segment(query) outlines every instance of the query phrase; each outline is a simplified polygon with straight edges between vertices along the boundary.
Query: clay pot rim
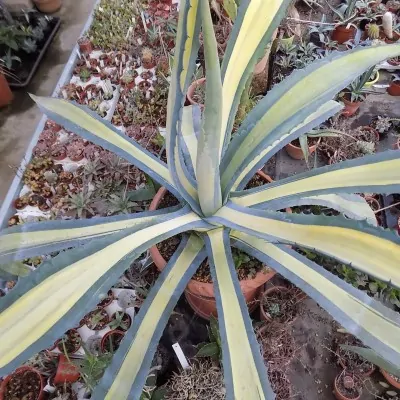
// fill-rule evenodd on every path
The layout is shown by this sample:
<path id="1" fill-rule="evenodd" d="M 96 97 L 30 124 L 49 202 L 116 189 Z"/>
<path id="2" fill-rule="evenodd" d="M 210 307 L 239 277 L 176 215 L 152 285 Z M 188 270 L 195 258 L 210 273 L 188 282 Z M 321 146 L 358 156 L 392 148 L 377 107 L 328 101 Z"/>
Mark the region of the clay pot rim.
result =
<path id="1" fill-rule="evenodd" d="M 58 348 L 58 350 L 63 351 L 59 349 L 58 346 L 61 342 L 62 340 L 60 339 L 59 338 L 49 350 L 55 350 L 53 349 Z M 80 349 L 81 345 L 80 343 L 78 347 L 72 352 L 67 354 L 71 355 L 74 354 Z M 81 338 L 81 336 L 78 331 L 77 328 L 72 328 L 67 331 L 75 331 Z"/>
<path id="2" fill-rule="evenodd" d="M 266 315 L 263 305 L 262 300 L 266 294 L 269 294 L 278 291 L 286 292 L 286 293 L 290 291 L 290 288 L 280 285 L 274 285 L 261 292 L 259 298 L 260 308 L 260 312 L 262 316 L 265 321 L 269 322 L 274 321 Z M 288 322 L 284 322 L 283 324 L 287 323 Z"/>
<path id="3" fill-rule="evenodd" d="M 163 258 L 156 245 L 153 245 L 149 250 L 154 263 L 159 271 L 165 268 L 167 261 Z M 160 203 L 165 195 L 169 191 L 165 187 L 161 187 L 157 192 L 150 204 L 149 211 L 153 211 L 157 210 Z M 260 170 L 255 173 L 257 174 L 269 183 L 273 183 L 273 179 L 268 175 Z M 259 271 L 256 276 L 260 275 L 264 275 L 266 273 L 263 271 Z M 202 284 L 206 284 L 208 283 L 202 282 L 198 282 Z M 212 282 L 207 284 L 212 285 Z M 268 273 L 269 271 L 265 272 Z"/>
<path id="4" fill-rule="evenodd" d="M 199 108 L 204 108 L 204 104 L 197 103 L 192 97 L 197 86 L 199 86 L 205 83 L 206 82 L 206 78 L 200 78 L 200 79 L 193 81 L 188 88 L 186 96 L 187 96 L 187 98 L 192 105 L 197 105 L 201 107 Z"/>
<path id="5" fill-rule="evenodd" d="M 380 368 L 380 371 L 384 377 L 391 385 L 397 389 L 400 389 L 400 382 L 398 382 L 392 378 L 390 374 L 386 371 L 384 369 Z"/>
<path id="6" fill-rule="evenodd" d="M 345 370 L 344 370 L 336 376 L 334 380 L 334 391 L 335 397 L 339 400 L 360 400 L 362 392 L 362 390 L 358 388 L 358 396 L 353 398 L 346 397 L 339 389 L 337 384 L 338 380 L 342 375 L 342 374 L 346 374 Z M 353 375 L 354 378 L 357 378 L 355 377 L 357 376 Z"/>
<path id="7" fill-rule="evenodd" d="M 22 372 L 26 371 L 30 371 L 34 373 L 39 377 L 40 385 L 40 390 L 38 396 L 35 400 L 42 400 L 44 391 L 43 390 L 45 385 L 43 376 L 41 375 L 39 371 L 32 367 L 26 365 L 18 368 L 12 373 L 9 375 L 1 382 L 0 387 L 0 400 L 4 400 L 4 393 L 7 386 L 10 380 L 16 375 L 17 375 Z"/>
<path id="8" fill-rule="evenodd" d="M 361 101 L 354 101 L 354 102 L 350 100 L 349 101 L 346 97 L 345 98 L 346 94 L 350 94 L 350 92 L 345 92 L 345 95 L 339 100 L 343 101 L 343 103 L 350 105 L 359 105 L 363 102 Z"/>
<path id="9" fill-rule="evenodd" d="M 319 137 L 319 139 L 316 144 L 309 146 L 311 145 L 307 146 L 310 148 L 308 149 L 316 148 L 317 148 L 317 147 L 320 143 L 322 139 L 322 137 Z M 301 147 L 299 146 L 293 145 L 292 142 L 290 142 L 286 145 L 295 149 L 301 149 Z M 296 140 L 298 139 L 293 139 Z"/>
<path id="10" fill-rule="evenodd" d="M 111 330 L 105 333 L 101 340 L 100 345 L 100 349 L 102 353 L 105 353 L 106 339 L 110 336 L 114 334 L 117 334 L 122 336 L 123 338 L 125 335 L 127 333 L 121 330 L 115 329 L 116 330 Z"/>

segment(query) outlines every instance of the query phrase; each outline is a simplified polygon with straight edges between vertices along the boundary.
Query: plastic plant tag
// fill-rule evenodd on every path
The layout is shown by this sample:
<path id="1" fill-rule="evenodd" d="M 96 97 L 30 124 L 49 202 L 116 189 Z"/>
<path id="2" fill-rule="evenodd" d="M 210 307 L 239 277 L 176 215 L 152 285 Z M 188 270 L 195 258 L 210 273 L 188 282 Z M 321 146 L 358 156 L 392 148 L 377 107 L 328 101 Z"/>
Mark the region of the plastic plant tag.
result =
<path id="1" fill-rule="evenodd" d="M 176 343 L 172 345 L 173 350 L 174 350 L 177 357 L 183 369 L 187 369 L 190 367 L 188 362 L 183 352 L 181 347 L 180 347 L 179 343 Z"/>

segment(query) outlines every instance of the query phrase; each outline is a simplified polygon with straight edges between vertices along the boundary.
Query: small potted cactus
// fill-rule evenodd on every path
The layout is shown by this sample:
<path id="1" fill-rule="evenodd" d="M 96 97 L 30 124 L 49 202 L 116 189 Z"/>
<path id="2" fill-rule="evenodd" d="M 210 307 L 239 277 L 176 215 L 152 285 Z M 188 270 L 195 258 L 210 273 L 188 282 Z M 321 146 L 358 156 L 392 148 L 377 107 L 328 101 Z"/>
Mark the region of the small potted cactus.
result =
<path id="1" fill-rule="evenodd" d="M 361 384 L 359 380 L 355 375 L 349 374 L 344 370 L 334 379 L 334 390 L 333 392 L 337 400 L 359 400 L 361 397 Z"/>
<path id="2" fill-rule="evenodd" d="M 151 69 L 156 66 L 155 59 L 155 58 L 152 50 L 146 47 L 142 51 L 142 55 L 141 59 L 143 68 L 146 69 Z"/>
<path id="3" fill-rule="evenodd" d="M 92 52 L 93 50 L 93 46 L 89 38 L 87 37 L 82 37 L 78 39 L 78 41 L 79 49 L 82 54 L 88 54 Z"/>
<path id="4" fill-rule="evenodd" d="M 379 39 L 381 33 L 380 28 L 376 23 L 369 23 L 366 30 L 367 37 L 372 40 Z"/>
<path id="5" fill-rule="evenodd" d="M 91 71 L 90 70 L 86 68 L 82 68 L 79 73 L 79 76 L 82 82 L 88 82 L 86 81 L 90 80 L 91 75 Z"/>

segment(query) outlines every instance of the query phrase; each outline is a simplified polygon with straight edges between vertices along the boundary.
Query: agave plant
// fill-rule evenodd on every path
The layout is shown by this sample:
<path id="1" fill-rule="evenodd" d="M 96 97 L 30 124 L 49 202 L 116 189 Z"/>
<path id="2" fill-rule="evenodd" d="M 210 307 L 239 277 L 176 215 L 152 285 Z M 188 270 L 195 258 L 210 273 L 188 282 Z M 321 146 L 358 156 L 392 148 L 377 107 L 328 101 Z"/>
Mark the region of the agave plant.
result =
<path id="1" fill-rule="evenodd" d="M 400 187 L 400 152 L 392 151 L 313 170 L 260 187 L 244 191 L 246 184 L 266 161 L 286 144 L 318 125 L 341 109 L 340 104 L 331 99 L 366 69 L 382 60 L 400 55 L 400 45 L 355 49 L 330 56 L 294 73 L 284 82 L 274 87 L 247 116 L 232 139 L 231 132 L 241 95 L 254 66 L 285 13 L 289 0 L 242 0 L 221 67 L 218 62 L 217 46 L 207 0 L 181 0 L 173 73 L 169 95 L 166 143 L 168 166 L 86 108 L 59 99 L 34 97 L 38 104 L 51 119 L 132 163 L 163 185 L 180 200 L 181 205 L 170 209 L 86 220 L 41 222 L 7 229 L 0 233 L 0 263 L 74 247 L 45 262 L 26 278 L 21 278 L 15 288 L 0 302 L 0 375 L 9 372 L 37 352 L 51 344 L 93 308 L 137 257 L 151 246 L 174 235 L 185 233 L 180 245 L 151 290 L 93 395 L 95 399 L 139 399 L 159 340 L 169 315 L 189 280 L 203 260 L 208 257 L 216 292 L 227 399 L 274 399 L 273 394 L 240 288 L 231 251 L 231 245 L 268 264 L 312 297 L 347 329 L 393 364 L 400 364 L 400 319 L 398 315 L 293 250 L 287 245 L 297 245 L 333 257 L 396 287 L 400 287 L 400 238 L 393 232 L 376 227 L 365 201 L 352 193 L 369 192 L 391 193 Z M 201 119 L 199 109 L 191 107 L 183 108 L 186 91 L 194 71 L 202 26 L 207 72 L 205 108 Z M 311 204 L 329 203 L 351 218 L 290 214 L 278 210 L 304 203 Z"/>

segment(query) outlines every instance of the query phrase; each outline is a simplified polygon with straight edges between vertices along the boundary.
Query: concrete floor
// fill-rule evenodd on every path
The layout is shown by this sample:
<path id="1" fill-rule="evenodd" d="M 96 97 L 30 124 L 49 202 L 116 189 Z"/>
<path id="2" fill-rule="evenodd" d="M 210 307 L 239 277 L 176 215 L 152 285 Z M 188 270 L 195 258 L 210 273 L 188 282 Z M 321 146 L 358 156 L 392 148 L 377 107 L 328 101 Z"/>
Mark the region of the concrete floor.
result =
<path id="1" fill-rule="evenodd" d="M 15 169 L 19 166 L 36 127 L 42 115 L 27 94 L 32 93 L 45 96 L 51 95 L 84 25 L 93 7 L 95 0 L 63 0 L 63 5 L 60 11 L 55 14 L 61 18 L 61 27 L 49 48 L 31 83 L 27 88 L 14 91 L 15 98 L 10 106 L 0 110 L 0 206 L 4 199 L 15 174 Z"/>

